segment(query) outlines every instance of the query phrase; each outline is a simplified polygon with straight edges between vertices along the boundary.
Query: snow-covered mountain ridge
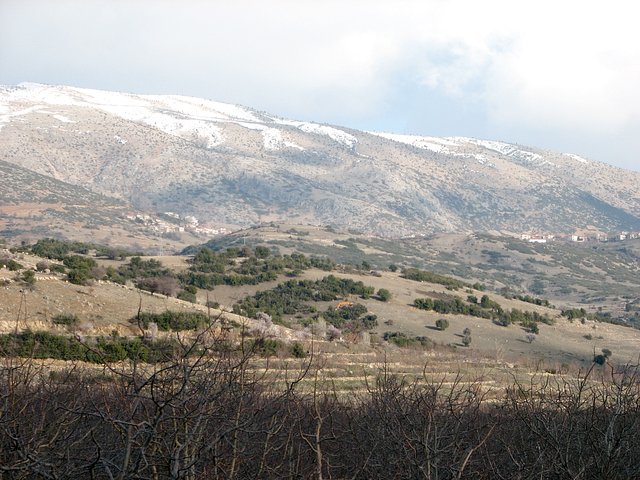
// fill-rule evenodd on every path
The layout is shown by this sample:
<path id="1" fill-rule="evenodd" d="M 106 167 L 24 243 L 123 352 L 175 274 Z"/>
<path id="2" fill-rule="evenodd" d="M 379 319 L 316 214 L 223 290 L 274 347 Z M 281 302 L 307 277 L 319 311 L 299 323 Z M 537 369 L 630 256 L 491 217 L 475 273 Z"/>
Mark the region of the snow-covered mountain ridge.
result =
<path id="1" fill-rule="evenodd" d="M 191 97 L 172 95 L 142 95 L 36 84 L 23 84 L 13 87 L 0 87 L 0 158 L 43 174 L 128 201 L 138 207 L 192 214 L 204 219 L 242 226 L 266 220 L 284 219 L 326 224 L 391 235 L 440 231 L 535 231 L 568 232 L 578 228 L 629 228 L 640 224 L 640 175 L 571 154 L 565 154 L 501 142 L 461 137 L 431 137 L 372 132 L 282 118 L 240 106 Z"/>

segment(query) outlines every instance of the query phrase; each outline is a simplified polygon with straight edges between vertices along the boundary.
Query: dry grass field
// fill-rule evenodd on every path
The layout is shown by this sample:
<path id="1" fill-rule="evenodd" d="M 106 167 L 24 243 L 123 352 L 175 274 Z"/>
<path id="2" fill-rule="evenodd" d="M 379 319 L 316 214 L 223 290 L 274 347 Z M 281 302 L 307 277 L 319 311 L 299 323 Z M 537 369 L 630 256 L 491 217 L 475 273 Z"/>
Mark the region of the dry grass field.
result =
<path id="1" fill-rule="evenodd" d="M 501 326 L 490 320 L 462 315 L 440 314 L 415 308 L 412 303 L 416 298 L 452 294 L 467 297 L 465 291 L 453 292 L 441 285 L 419 282 L 401 278 L 399 273 L 385 272 L 378 275 L 331 272 L 335 276 L 360 281 L 377 289 L 388 289 L 392 296 L 387 303 L 373 297 L 368 299 L 353 297 L 346 299 L 365 305 L 369 312 L 377 316 L 378 324 L 372 333 L 373 343 L 379 342 L 385 332 L 401 332 L 411 336 L 427 336 L 436 343 L 466 356 L 474 355 L 500 362 L 527 364 L 543 361 L 548 365 L 585 367 L 590 365 L 594 354 L 606 347 L 613 352 L 612 360 L 621 363 L 637 362 L 640 351 L 640 330 L 590 320 L 571 322 L 559 315 L 559 310 L 508 299 L 492 293 L 487 294 L 506 309 L 516 308 L 547 314 L 556 320 L 553 325 L 539 324 L 539 333 L 532 342 L 527 341 L 525 329 L 517 325 Z M 51 319 L 57 314 L 73 314 L 79 316 L 81 329 L 89 335 L 106 335 L 115 330 L 122 335 L 136 335 L 139 329 L 128 320 L 135 317 L 139 308 L 145 312 L 160 313 L 166 310 L 207 312 L 206 300 L 219 302 L 223 309 L 230 311 L 235 302 L 259 291 L 271 289 L 287 278 L 282 276 L 277 280 L 256 285 L 232 286 L 219 286 L 211 291 L 200 290 L 197 295 L 197 304 L 139 290 L 130 285 L 125 286 L 107 282 L 97 281 L 88 286 L 74 285 L 63 280 L 63 274 L 37 274 L 37 280 L 32 290 L 24 288 L 17 282 L 0 288 L 0 332 L 11 332 L 18 328 L 65 330 L 51 324 Z M 187 257 L 154 257 L 173 269 L 181 270 L 187 267 Z M 328 272 L 312 269 L 302 273 L 300 279 L 318 280 L 326 276 Z M 461 342 L 465 327 L 471 330 L 472 344 L 465 348 Z M 440 318 L 446 318 L 451 326 L 442 332 L 434 324 Z M 36 264 L 37 258 L 23 255 L 21 259 L 27 266 Z M 322 311 L 336 302 L 317 302 L 318 311 Z M 14 273 L 2 268 L 0 278 L 14 278 Z M 101 260 L 104 265 L 116 265 L 124 262 Z M 472 291 L 478 298 L 486 292 Z M 295 323 L 293 316 L 284 319 Z M 220 311 L 212 310 L 214 316 Z M 294 331 L 288 337 L 296 336 Z"/>

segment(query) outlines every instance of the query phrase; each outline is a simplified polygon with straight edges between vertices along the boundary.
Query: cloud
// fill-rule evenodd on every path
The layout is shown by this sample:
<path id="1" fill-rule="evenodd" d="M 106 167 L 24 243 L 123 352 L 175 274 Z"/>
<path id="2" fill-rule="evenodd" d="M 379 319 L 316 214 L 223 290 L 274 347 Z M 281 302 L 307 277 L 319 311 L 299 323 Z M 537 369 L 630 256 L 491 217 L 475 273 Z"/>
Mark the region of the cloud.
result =
<path id="1" fill-rule="evenodd" d="M 528 20 L 519 31 L 515 32 L 511 49 L 502 55 L 498 55 L 492 65 L 490 75 L 493 91 L 487 90 L 487 107 L 496 122 L 514 122 L 534 125 L 543 122 L 548 126 L 562 128 L 570 124 L 575 129 L 617 131 L 638 115 L 640 108 L 639 96 L 635 87 L 640 79 L 640 55 L 636 31 L 629 21 L 632 16 L 617 8 L 605 8 L 594 2 L 562 2 L 552 8 L 542 8 L 526 12 Z"/>
<path id="2" fill-rule="evenodd" d="M 519 140 L 537 139 L 545 129 L 550 137 L 571 139 L 577 146 L 581 135 L 602 136 L 602 145 L 637 123 L 640 113 L 640 40 L 630 0 L 606 5 L 593 1 L 434 0 L 355 1 L 272 0 L 266 3 L 246 0 L 197 1 L 140 0 L 135 2 L 82 0 L 4 0 L 0 7 L 0 83 L 36 81 L 140 92 L 188 94 L 248 105 L 286 116 L 368 127 L 409 124 L 421 117 L 420 112 L 430 108 L 455 108 L 469 110 L 458 114 L 442 111 L 440 116 L 460 120 L 460 133 L 493 136 L 507 141 L 506 134 L 517 132 Z M 437 128 L 437 112 L 432 112 L 424 130 Z M 464 123 L 482 118 L 487 124 Z"/>

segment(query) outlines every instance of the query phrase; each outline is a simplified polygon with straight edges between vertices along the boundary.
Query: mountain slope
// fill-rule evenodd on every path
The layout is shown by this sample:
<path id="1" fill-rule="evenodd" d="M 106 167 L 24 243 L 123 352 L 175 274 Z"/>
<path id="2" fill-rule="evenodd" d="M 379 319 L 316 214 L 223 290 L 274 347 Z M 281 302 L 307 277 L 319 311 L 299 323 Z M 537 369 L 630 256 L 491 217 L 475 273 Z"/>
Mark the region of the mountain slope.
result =
<path id="1" fill-rule="evenodd" d="M 126 202 L 96 193 L 81 187 L 64 182 L 0 160 L 0 237 L 16 237 L 22 240 L 29 240 L 40 237 L 61 237 L 75 240 L 108 243 L 121 247 L 127 247 L 138 250 L 164 251 L 180 248 L 187 242 L 197 240 L 195 236 L 185 233 L 168 237 L 152 231 L 150 227 L 130 219 L 134 212 Z"/>
<path id="2" fill-rule="evenodd" d="M 640 173 L 627 171 L 571 155 L 508 144 L 459 137 L 441 138 L 374 133 L 282 119 L 246 108 L 191 97 L 140 95 L 38 85 L 0 88 L 0 157 L 24 168 L 128 201 L 137 208 L 159 211 L 169 210 L 211 222 L 240 226 L 275 220 L 332 225 L 392 236 L 440 231 L 569 232 L 590 227 L 603 231 L 640 229 Z"/>

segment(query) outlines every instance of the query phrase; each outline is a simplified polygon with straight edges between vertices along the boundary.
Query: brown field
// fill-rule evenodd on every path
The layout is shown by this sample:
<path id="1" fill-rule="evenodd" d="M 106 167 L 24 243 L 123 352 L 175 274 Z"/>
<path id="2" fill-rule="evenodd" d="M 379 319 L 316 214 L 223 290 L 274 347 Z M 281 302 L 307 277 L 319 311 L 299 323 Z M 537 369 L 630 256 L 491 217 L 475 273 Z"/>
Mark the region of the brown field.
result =
<path id="1" fill-rule="evenodd" d="M 532 344 L 527 341 L 522 327 L 515 325 L 504 327 L 494 324 L 490 320 L 458 315 L 442 315 L 417 309 L 411 305 L 415 298 L 442 293 L 452 293 L 440 285 L 419 283 L 401 278 L 396 274 L 385 272 L 380 276 L 332 273 L 337 276 L 353 278 L 376 288 L 388 288 L 392 294 L 390 302 L 381 302 L 375 299 L 350 299 L 365 305 L 370 312 L 378 316 L 379 325 L 375 330 L 380 337 L 385 331 L 399 331 L 414 336 L 427 336 L 439 344 L 455 347 L 459 351 L 472 351 L 499 360 L 522 362 L 533 360 L 544 360 L 548 363 L 589 365 L 595 352 L 607 347 L 613 352 L 615 360 L 623 363 L 637 361 L 640 350 L 640 331 L 605 323 L 570 321 L 558 316 L 559 311 L 489 295 L 505 307 L 539 311 L 557 317 L 555 325 L 539 324 L 540 333 Z M 280 280 L 259 285 L 235 287 L 221 286 L 210 292 L 200 291 L 198 295 L 199 306 L 172 298 L 106 282 L 97 282 L 91 286 L 77 286 L 63 281 L 58 275 L 39 275 L 34 291 L 25 291 L 16 283 L 0 289 L 0 332 L 14 331 L 16 327 L 37 329 L 51 327 L 50 319 L 57 314 L 70 313 L 77 314 L 88 333 L 107 334 L 116 329 L 122 334 L 135 334 L 136 330 L 128 320 L 135 316 L 140 305 L 143 311 L 156 312 L 167 310 L 205 310 L 206 299 L 219 302 L 223 308 L 230 310 L 234 302 L 258 291 L 274 287 Z M 466 327 L 472 330 L 472 345 L 467 349 L 461 345 L 462 332 Z M 327 272 L 311 270 L 304 273 L 301 277 L 314 280 L 326 276 Z M 435 320 L 446 317 L 451 325 L 446 331 L 435 329 Z M 172 257 L 174 267 L 185 267 L 184 258 Z M 13 272 L 0 269 L 0 278 L 13 278 Z M 319 311 L 326 309 L 332 302 L 317 304 Z M 391 326 L 383 323 L 392 320 Z M 473 292 L 479 297 L 483 292 Z"/>

